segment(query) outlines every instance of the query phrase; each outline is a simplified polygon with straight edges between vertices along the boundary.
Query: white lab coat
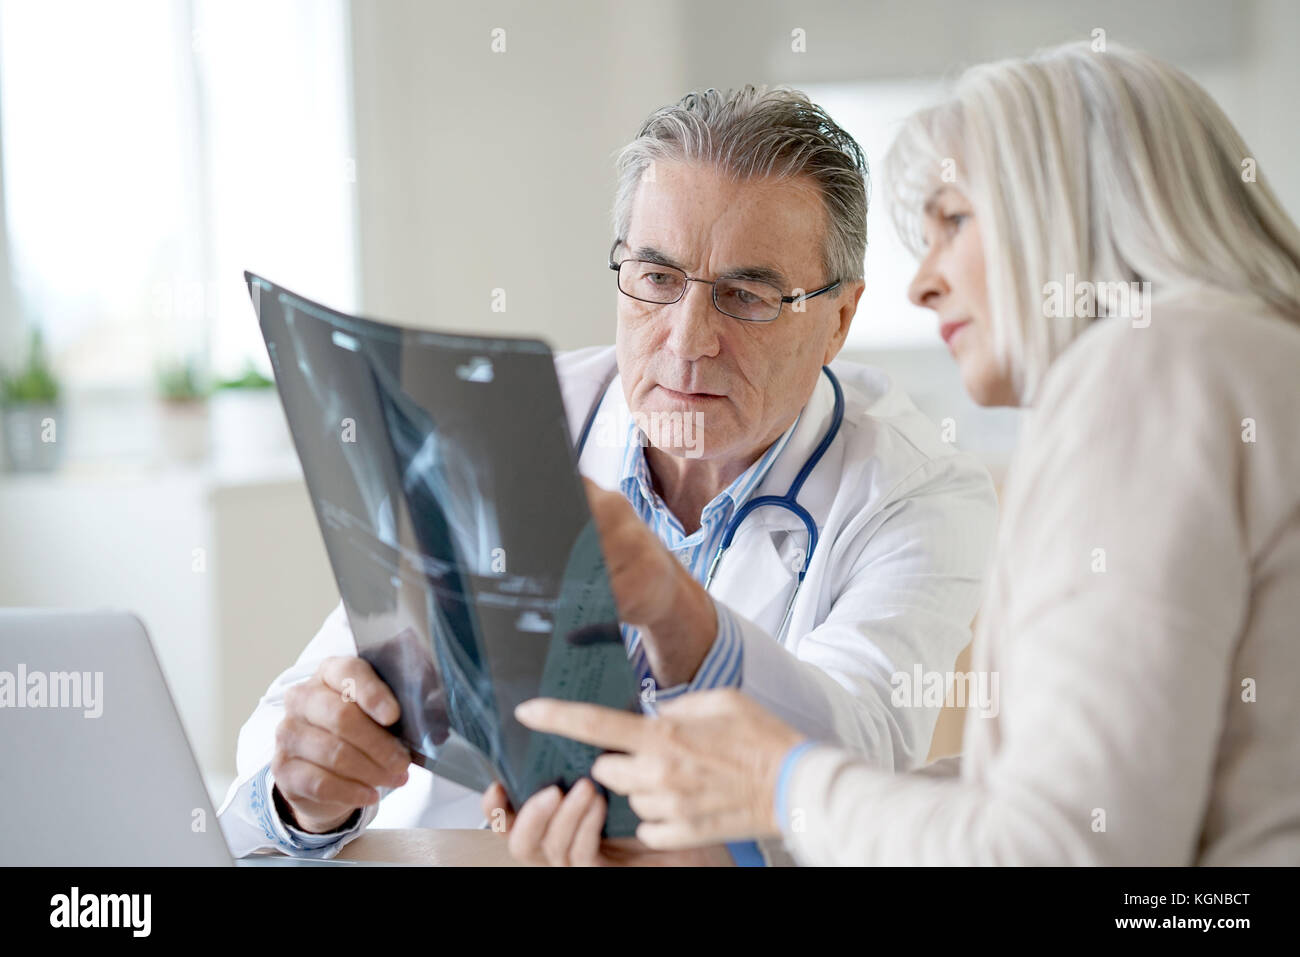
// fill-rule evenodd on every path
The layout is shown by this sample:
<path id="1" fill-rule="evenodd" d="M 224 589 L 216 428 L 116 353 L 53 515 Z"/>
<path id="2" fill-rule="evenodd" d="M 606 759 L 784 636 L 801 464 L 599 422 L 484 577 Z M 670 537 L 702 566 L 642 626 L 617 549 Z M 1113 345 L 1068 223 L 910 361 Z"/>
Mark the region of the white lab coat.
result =
<path id="1" fill-rule="evenodd" d="M 746 517 L 718 568 L 710 593 L 743 619 L 743 691 L 807 735 L 860 752 L 876 767 L 909 770 L 925 762 L 939 708 L 893 706 L 891 676 L 920 664 L 925 671 L 948 672 L 969 639 L 996 528 L 996 500 L 987 470 L 940 439 L 940 432 L 881 371 L 841 361 L 831 365 L 844 389 L 845 413 L 840 432 L 798 497 L 817 523 L 820 538 L 782 640 L 775 640 L 808 538 L 800 520 L 785 509 L 763 508 Z M 235 855 L 282 845 L 287 832 L 266 802 L 270 782 L 263 770 L 271 758 L 286 687 L 310 677 L 325 656 L 355 654 L 354 640 L 340 604 L 294 664 L 274 681 L 239 735 L 238 774 L 219 815 Z M 478 794 L 412 765 L 408 784 L 386 794 L 380 806 L 366 809 L 357 826 L 311 856 L 330 856 L 367 825 L 397 827 L 476 827 L 482 824 Z M 834 391 L 822 375 L 789 442 L 754 495 L 784 495 L 831 422 Z M 557 367 L 571 431 L 576 438 L 616 364 L 613 347 L 599 347 L 557 356 Z M 626 423 L 628 412 L 619 378 L 606 388 L 599 418 L 580 458 L 579 471 L 607 489 L 617 487 L 624 447 L 609 423 Z"/>

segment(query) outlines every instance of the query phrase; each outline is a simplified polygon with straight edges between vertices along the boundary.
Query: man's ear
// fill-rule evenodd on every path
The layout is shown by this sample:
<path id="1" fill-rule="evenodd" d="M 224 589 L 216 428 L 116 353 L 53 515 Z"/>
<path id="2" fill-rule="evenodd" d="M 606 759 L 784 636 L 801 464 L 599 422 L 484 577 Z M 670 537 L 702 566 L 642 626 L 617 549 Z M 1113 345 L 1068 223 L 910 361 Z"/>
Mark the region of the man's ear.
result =
<path id="1" fill-rule="evenodd" d="M 839 292 L 839 304 L 837 312 L 831 318 L 838 323 L 827 345 L 827 349 L 822 365 L 829 365 L 841 349 L 846 339 L 861 296 L 865 288 L 865 281 L 859 280 Z"/>

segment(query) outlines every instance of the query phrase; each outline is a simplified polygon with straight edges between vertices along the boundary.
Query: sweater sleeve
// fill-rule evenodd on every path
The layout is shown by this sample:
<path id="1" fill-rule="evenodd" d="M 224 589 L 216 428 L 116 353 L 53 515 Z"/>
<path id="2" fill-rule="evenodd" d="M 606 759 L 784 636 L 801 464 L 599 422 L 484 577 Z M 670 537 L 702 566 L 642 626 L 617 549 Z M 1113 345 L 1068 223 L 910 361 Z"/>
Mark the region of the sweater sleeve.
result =
<path id="1" fill-rule="evenodd" d="M 1195 858 L 1229 686 L 1229 663 L 1248 608 L 1249 566 L 1238 517 L 1241 418 L 1228 372 L 1216 366 L 1212 352 L 1137 328 L 1091 329 L 1054 367 L 1030 422 L 1007 496 L 997 573 L 1009 597 L 988 639 L 1001 710 L 988 734 L 992 743 L 979 768 L 963 767 L 961 777 L 894 776 L 862 765 L 838 749 L 820 747 L 803 754 L 788 783 L 787 841 L 800 862 L 847 864 L 1190 864 Z"/>

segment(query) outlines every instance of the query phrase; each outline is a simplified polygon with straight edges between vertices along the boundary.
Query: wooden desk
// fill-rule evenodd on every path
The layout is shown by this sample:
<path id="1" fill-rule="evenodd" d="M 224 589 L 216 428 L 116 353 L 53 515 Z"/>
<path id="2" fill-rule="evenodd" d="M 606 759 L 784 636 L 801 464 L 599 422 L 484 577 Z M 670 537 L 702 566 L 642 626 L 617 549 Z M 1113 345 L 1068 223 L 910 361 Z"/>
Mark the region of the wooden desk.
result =
<path id="1" fill-rule="evenodd" d="M 509 855 L 505 835 L 484 829 L 369 829 L 342 848 L 337 859 L 427 866 L 523 866 Z"/>

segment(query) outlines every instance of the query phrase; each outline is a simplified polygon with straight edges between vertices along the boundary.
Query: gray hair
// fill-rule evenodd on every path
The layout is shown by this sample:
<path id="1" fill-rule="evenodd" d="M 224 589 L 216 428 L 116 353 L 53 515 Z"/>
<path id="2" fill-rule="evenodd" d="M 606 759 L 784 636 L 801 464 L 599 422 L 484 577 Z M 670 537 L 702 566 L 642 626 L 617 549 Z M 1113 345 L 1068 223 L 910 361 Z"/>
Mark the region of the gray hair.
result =
<path id="1" fill-rule="evenodd" d="M 616 239 L 627 239 L 635 193 L 647 168 L 656 160 L 709 164 L 739 182 L 770 177 L 780 180 L 807 175 L 817 184 L 827 213 L 828 229 L 821 254 L 828 281 L 863 279 L 867 234 L 866 223 L 870 178 L 866 159 L 858 143 L 803 93 L 792 89 L 747 85 L 736 91 L 720 92 L 715 89 L 688 93 L 675 104 L 655 110 L 617 157 L 618 185 L 612 214 Z"/>
<path id="2" fill-rule="evenodd" d="M 1149 55 L 1113 44 L 1099 53 L 1086 41 L 1051 49 L 1035 56 L 976 66 L 964 73 L 949 98 L 908 118 L 885 159 L 886 183 L 898 231 L 920 258 L 924 253 L 920 227 L 925 198 L 945 182 L 952 182 L 972 201 L 984 247 L 995 347 L 1023 402 L 1031 402 L 1049 365 L 1094 319 L 1086 315 L 1047 320 L 1043 303 L 1048 284 L 1071 275 L 1106 282 L 1149 282 L 1159 298 L 1196 295 L 1209 286 L 1255 300 L 1287 320 L 1300 322 L 1300 233 L 1261 174 L 1254 176 L 1253 155 L 1231 122 L 1203 89 L 1181 71 Z"/>

